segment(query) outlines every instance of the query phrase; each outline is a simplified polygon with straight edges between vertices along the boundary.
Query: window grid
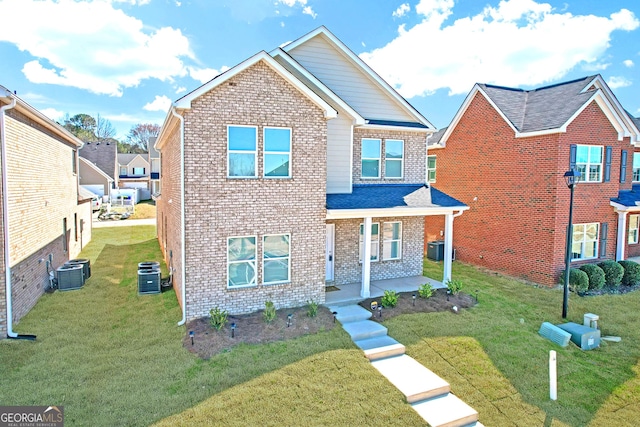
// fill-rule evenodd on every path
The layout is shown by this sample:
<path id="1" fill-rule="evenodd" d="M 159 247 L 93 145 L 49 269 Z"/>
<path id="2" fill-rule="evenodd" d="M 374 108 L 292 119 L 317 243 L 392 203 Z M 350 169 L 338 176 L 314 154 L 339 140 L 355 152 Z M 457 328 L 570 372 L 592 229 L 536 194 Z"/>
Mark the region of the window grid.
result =
<path id="1" fill-rule="evenodd" d="M 637 244 L 638 242 L 639 221 L 640 215 L 630 215 L 629 217 L 628 244 Z"/>
<path id="2" fill-rule="evenodd" d="M 383 260 L 398 260 L 402 258 L 402 223 L 399 221 L 392 222 L 383 222 Z"/>
<path id="3" fill-rule="evenodd" d="M 381 139 L 373 139 L 363 138 L 361 144 L 362 148 L 361 159 L 361 177 L 364 179 L 378 179 L 382 176 L 380 174 L 381 152 Z"/>
<path id="4" fill-rule="evenodd" d="M 572 260 L 579 260 L 594 259 L 598 257 L 599 235 L 599 223 L 588 223 L 584 224 L 577 224 L 573 225 L 572 246 Z"/>
<path id="5" fill-rule="evenodd" d="M 227 169 L 229 178 L 253 178 L 257 177 L 257 127 L 253 126 L 249 126 L 227 125 Z"/>
<path id="6" fill-rule="evenodd" d="M 404 150 L 404 140 L 387 139 L 385 142 L 385 178 L 392 179 L 403 179 Z"/>
<path id="7" fill-rule="evenodd" d="M 257 273 L 256 268 L 256 236 L 241 236 L 239 237 L 231 237 L 227 239 L 227 284 L 228 288 L 237 288 L 242 287 L 255 286 Z"/>
<path id="8" fill-rule="evenodd" d="M 263 284 L 273 284 L 286 283 L 290 282 L 290 234 L 263 235 Z"/>
<path id="9" fill-rule="evenodd" d="M 379 223 L 372 223 L 371 228 L 371 249 L 370 262 L 377 262 L 379 259 Z M 364 231 L 364 225 L 362 222 L 359 227 L 359 262 L 362 263 L 363 259 L 363 253 Z"/>
<path id="10" fill-rule="evenodd" d="M 603 148 L 602 146 L 578 145 L 576 153 L 576 169 L 581 173 L 580 180 L 582 182 L 602 182 L 602 176 Z"/>
<path id="11" fill-rule="evenodd" d="M 291 156 L 291 128 L 264 127 L 263 132 L 264 149 L 263 158 L 263 168 L 264 166 L 263 176 L 269 178 L 291 178 L 291 166 L 290 162 Z"/>
<path id="12" fill-rule="evenodd" d="M 435 183 L 436 181 L 436 156 L 434 155 L 429 155 L 431 156 L 427 156 L 427 168 L 428 182 L 431 183 Z"/>
<path id="13" fill-rule="evenodd" d="M 636 182 L 640 182 L 640 153 L 633 153 L 633 181 Z"/>

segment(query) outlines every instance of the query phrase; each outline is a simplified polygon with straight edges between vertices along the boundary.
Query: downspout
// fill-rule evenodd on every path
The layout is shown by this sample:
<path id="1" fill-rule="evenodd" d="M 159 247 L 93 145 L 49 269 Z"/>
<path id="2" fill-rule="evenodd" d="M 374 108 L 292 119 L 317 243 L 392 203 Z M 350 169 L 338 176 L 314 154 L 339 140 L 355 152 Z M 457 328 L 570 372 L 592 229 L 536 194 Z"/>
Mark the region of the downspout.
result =
<path id="1" fill-rule="evenodd" d="M 186 322 L 186 265 L 185 242 L 185 190 L 184 186 L 185 178 L 184 153 L 184 119 L 181 115 L 177 114 L 175 106 L 171 106 L 171 112 L 180 122 L 180 184 L 181 194 L 180 198 L 181 202 L 180 218 L 181 224 L 181 241 L 180 245 L 181 249 L 181 282 L 182 318 L 177 325 L 182 327 Z"/>

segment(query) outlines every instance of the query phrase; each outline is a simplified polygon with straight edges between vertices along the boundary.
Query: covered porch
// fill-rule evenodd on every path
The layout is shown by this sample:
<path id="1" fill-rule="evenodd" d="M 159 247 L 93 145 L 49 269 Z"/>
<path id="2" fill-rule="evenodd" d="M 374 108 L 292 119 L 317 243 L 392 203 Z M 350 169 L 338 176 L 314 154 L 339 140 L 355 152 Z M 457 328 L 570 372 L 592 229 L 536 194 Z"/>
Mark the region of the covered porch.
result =
<path id="1" fill-rule="evenodd" d="M 377 298 L 383 296 L 385 290 L 392 290 L 399 293 L 404 292 L 416 292 L 422 284 L 429 283 L 434 289 L 447 288 L 443 283 L 424 276 L 412 276 L 392 279 L 374 280 L 370 281 L 370 298 Z M 358 282 L 344 285 L 328 286 L 325 295 L 325 305 L 344 305 L 358 302 L 364 299 L 361 295 L 362 284 Z"/>

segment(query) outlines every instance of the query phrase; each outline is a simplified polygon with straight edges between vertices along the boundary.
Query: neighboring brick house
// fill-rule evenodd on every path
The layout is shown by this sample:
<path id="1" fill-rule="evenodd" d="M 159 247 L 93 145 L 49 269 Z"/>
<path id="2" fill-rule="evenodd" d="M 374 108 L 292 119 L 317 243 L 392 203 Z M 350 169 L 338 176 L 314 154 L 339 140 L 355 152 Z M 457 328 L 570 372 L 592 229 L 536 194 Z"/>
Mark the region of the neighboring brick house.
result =
<path id="1" fill-rule="evenodd" d="M 325 302 L 325 284 L 361 283 L 361 296 L 369 296 L 370 280 L 422 275 L 424 216 L 445 216 L 448 236 L 452 233 L 453 218 L 468 207 L 426 185 L 427 136 L 434 130 L 430 123 L 329 31 L 322 27 L 270 53 L 260 52 L 173 103 L 155 145 L 161 155 L 161 193 L 157 198 L 157 234 L 183 311 L 183 321 L 206 315 L 216 306 L 236 314 L 260 310 L 269 299 L 279 308 L 305 305 L 308 301 Z M 451 276 L 451 256 L 445 258 L 444 280 Z"/>
<path id="2" fill-rule="evenodd" d="M 640 255 L 638 240 L 639 189 L 632 185 L 632 180 L 640 180 L 640 158 L 635 156 L 638 168 L 635 176 L 631 157 L 640 141 L 637 123 L 627 114 L 600 75 L 532 90 L 524 90 L 477 84 L 468 95 L 449 127 L 433 135 L 429 142 L 429 153 L 438 165 L 433 177 L 438 188 L 470 206 L 470 211 L 457 221 L 454 240 L 457 259 L 549 286 L 559 283 L 564 268 L 570 192 L 562 176 L 571 168 L 577 168 L 584 178 L 575 186 L 573 222 L 573 264 L 577 266 L 606 259 L 625 259 L 625 254 Z M 431 220 L 425 223 L 425 242 L 438 238 L 443 227 Z"/>
<path id="3" fill-rule="evenodd" d="M 2 153 L 3 175 L 0 191 L 2 195 L 0 233 L 0 271 L 0 338 L 15 337 L 12 326 L 22 318 L 35 304 L 49 283 L 48 271 L 52 271 L 68 260 L 77 257 L 81 250 L 91 239 L 91 199 L 80 196 L 78 177 L 78 149 L 82 146 L 82 142 L 5 88 L 0 85 L 0 149 Z"/>
<path id="4" fill-rule="evenodd" d="M 118 169 L 118 188 L 138 188 L 146 190 L 149 190 L 150 174 L 150 165 L 147 152 L 143 154 L 117 153 Z"/>

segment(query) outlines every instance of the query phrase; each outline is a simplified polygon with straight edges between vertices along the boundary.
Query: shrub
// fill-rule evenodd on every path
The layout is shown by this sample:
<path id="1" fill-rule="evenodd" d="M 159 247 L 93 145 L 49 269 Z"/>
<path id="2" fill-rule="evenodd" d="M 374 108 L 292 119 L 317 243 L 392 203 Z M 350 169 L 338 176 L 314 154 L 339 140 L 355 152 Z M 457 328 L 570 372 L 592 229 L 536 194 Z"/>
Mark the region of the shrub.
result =
<path id="1" fill-rule="evenodd" d="M 209 313 L 210 315 L 210 324 L 214 329 L 219 330 L 227 323 L 228 312 L 217 307 L 211 309 Z"/>
<path id="2" fill-rule="evenodd" d="M 575 292 L 585 292 L 589 287 L 589 279 L 587 273 L 583 270 L 571 268 L 569 278 L 569 288 Z M 562 274 L 563 279 L 565 276 L 565 270 Z"/>
<path id="3" fill-rule="evenodd" d="M 307 306 L 307 316 L 312 318 L 317 316 L 318 309 L 318 303 L 313 300 L 309 300 Z"/>
<path id="4" fill-rule="evenodd" d="M 429 298 L 434 294 L 434 290 L 431 284 L 427 283 L 421 285 L 418 290 L 418 293 L 420 297 L 428 299 Z"/>
<path id="5" fill-rule="evenodd" d="M 265 304 L 265 309 L 263 313 L 263 317 L 265 321 L 265 322 L 270 323 L 276 318 L 276 309 L 272 301 L 266 301 Z"/>
<path id="6" fill-rule="evenodd" d="M 604 286 L 605 282 L 605 274 L 603 270 L 598 266 L 594 264 L 581 265 L 580 269 L 586 273 L 588 277 L 588 289 L 600 289 Z"/>
<path id="7" fill-rule="evenodd" d="M 391 307 L 395 307 L 398 301 L 398 294 L 396 291 L 390 290 L 384 290 L 384 295 L 381 299 L 381 303 L 383 307 L 387 308 Z"/>
<path id="8" fill-rule="evenodd" d="M 462 289 L 462 281 L 458 280 L 451 280 L 451 279 L 447 281 L 447 287 L 451 294 L 454 295 L 458 294 Z"/>
<path id="9" fill-rule="evenodd" d="M 623 278 L 622 276 L 621 284 L 627 286 L 632 286 L 640 284 L 640 264 L 636 262 L 627 260 L 625 261 L 617 261 L 623 267 L 624 271 Z"/>
<path id="10" fill-rule="evenodd" d="M 599 267 L 602 268 L 605 274 L 605 286 L 612 288 L 619 286 L 623 277 L 624 273 L 624 268 L 620 264 L 615 261 L 611 260 L 607 260 L 598 264 Z"/>

